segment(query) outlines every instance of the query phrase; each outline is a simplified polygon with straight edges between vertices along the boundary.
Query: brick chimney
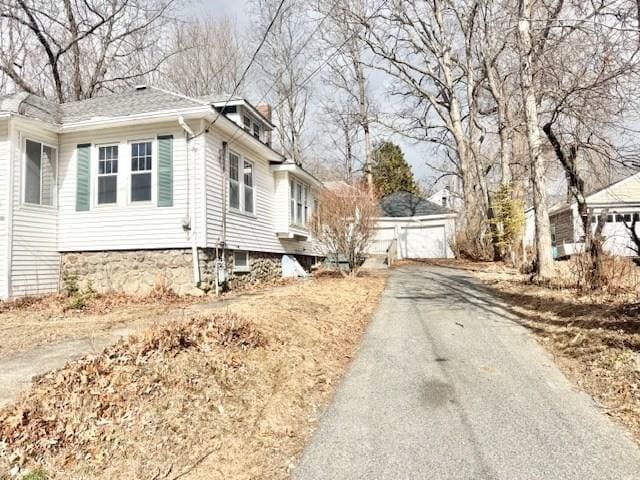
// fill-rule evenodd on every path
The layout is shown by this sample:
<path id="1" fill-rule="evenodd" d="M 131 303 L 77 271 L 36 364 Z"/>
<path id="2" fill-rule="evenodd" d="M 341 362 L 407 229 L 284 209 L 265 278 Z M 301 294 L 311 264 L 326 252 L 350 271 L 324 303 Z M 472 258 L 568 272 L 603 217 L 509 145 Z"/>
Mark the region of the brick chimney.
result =
<path id="1" fill-rule="evenodd" d="M 272 106 L 266 103 L 261 103 L 256 106 L 257 111 L 271 123 L 272 119 Z M 264 141 L 267 145 L 271 146 L 272 142 L 272 132 L 269 130 L 265 132 Z"/>

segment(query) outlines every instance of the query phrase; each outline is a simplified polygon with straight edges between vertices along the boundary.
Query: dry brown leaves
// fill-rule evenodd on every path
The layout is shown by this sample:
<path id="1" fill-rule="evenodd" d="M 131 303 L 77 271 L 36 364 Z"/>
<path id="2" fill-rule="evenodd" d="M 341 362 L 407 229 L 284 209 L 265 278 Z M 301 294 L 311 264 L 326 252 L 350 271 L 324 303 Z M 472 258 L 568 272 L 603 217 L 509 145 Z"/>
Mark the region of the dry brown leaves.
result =
<path id="1" fill-rule="evenodd" d="M 300 283 L 234 302 L 228 311 L 157 326 L 141 335 L 119 343 L 96 357 L 70 363 L 66 368 L 44 375 L 18 403 L 0 411 L 0 478 L 14 465 L 44 468 L 51 478 L 133 479 L 220 478 L 288 478 L 289 469 L 356 347 L 363 328 L 376 305 L 384 285 L 384 278 L 331 279 Z"/>

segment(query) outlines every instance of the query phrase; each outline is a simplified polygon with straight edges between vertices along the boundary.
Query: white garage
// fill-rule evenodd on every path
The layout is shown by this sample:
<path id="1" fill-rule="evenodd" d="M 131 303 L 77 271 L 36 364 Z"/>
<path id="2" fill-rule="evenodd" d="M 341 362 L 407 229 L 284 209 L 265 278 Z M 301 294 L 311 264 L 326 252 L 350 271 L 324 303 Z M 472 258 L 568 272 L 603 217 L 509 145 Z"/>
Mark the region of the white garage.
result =
<path id="1" fill-rule="evenodd" d="M 395 243 L 398 259 L 453 258 L 450 242 L 454 232 L 456 213 L 444 207 L 407 192 L 398 192 L 383 198 L 380 204 L 381 215 L 376 224 L 374 238 L 368 252 L 373 255 L 385 254 L 391 245 Z"/>

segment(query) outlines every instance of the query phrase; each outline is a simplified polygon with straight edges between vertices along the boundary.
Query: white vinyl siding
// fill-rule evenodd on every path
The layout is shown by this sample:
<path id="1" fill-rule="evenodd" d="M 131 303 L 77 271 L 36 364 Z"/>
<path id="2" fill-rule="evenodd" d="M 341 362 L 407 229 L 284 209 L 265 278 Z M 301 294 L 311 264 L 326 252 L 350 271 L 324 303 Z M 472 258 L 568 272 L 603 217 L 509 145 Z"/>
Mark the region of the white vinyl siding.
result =
<path id="1" fill-rule="evenodd" d="M 58 134 L 48 131 L 43 124 L 34 122 L 13 119 L 10 135 L 13 154 L 13 209 L 12 213 L 10 281 L 9 290 L 10 296 L 34 295 L 53 292 L 58 290 L 60 256 L 57 249 L 57 209 L 51 206 L 28 204 L 23 202 L 25 195 L 23 179 L 25 147 L 27 139 L 54 147 L 58 145 Z M 46 195 L 56 196 L 54 191 Z"/>
<path id="2" fill-rule="evenodd" d="M 275 177 L 270 169 L 269 158 L 262 157 L 255 152 L 244 148 L 239 142 L 234 145 L 234 150 L 241 157 L 247 157 L 253 161 L 254 215 L 248 215 L 238 211 L 228 210 L 226 217 L 226 243 L 229 248 L 238 250 L 281 253 L 302 253 L 310 255 L 317 253 L 317 249 L 312 242 L 280 240 L 277 236 L 274 218 L 276 211 L 284 213 L 286 223 L 286 192 L 288 188 L 285 183 L 285 202 L 281 209 L 276 210 L 275 199 Z M 222 212 L 220 206 L 228 203 L 228 182 L 222 169 L 222 138 L 211 131 L 206 136 L 206 184 L 207 206 L 207 245 L 214 248 L 222 239 Z"/>
<path id="3" fill-rule="evenodd" d="M 9 149 L 8 126 L 8 120 L 0 119 L 0 301 L 8 298 L 8 267 L 7 263 L 9 235 L 9 201 L 8 194 L 9 184 L 8 180 L 9 176 L 9 160 L 10 154 Z"/>
<path id="4" fill-rule="evenodd" d="M 192 244 L 192 235 L 196 235 L 199 240 L 204 238 L 203 226 L 199 216 L 203 210 L 203 193 L 194 175 L 202 166 L 202 156 L 197 154 L 203 141 L 197 139 L 190 142 L 189 163 L 187 167 L 186 142 L 184 133 L 175 121 L 156 124 L 95 130 L 88 132 L 67 133 L 61 135 L 59 162 L 59 250 L 64 251 L 84 251 L 145 249 L 166 248 L 189 248 Z M 154 139 L 155 147 L 157 135 L 173 135 L 173 181 L 174 203 L 172 207 L 159 207 L 152 202 L 129 202 L 131 185 L 130 150 L 132 143 Z M 76 145 L 92 143 L 92 172 L 97 172 L 97 145 L 119 145 L 120 160 L 118 186 L 118 204 L 94 206 L 88 211 L 76 212 L 75 207 L 76 181 Z M 183 221 L 188 212 L 191 219 L 191 232 L 185 231 Z M 92 180 L 92 197 L 96 199 L 95 184 Z M 190 188 L 187 183 L 188 174 L 191 181 Z"/>

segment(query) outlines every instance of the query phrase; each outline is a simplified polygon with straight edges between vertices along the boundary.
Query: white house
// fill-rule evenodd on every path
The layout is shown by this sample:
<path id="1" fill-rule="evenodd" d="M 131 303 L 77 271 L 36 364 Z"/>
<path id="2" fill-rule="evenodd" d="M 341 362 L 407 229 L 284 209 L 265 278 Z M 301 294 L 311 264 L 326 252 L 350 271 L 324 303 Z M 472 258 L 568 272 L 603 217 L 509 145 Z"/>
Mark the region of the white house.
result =
<path id="1" fill-rule="evenodd" d="M 228 271 L 231 280 L 237 282 L 259 275 L 278 275 L 282 254 L 294 255 L 302 264 L 310 264 L 320 253 L 306 226 L 315 206 L 315 194 L 322 186 L 317 179 L 270 147 L 270 110 L 265 104 L 256 108 L 241 98 L 212 97 L 193 98 L 142 85 L 128 92 L 60 105 L 24 92 L 0 99 L 0 299 L 57 291 L 65 281 L 89 282 L 98 290 L 124 290 L 141 293 L 161 283 L 183 293 L 197 287 L 207 290 L 215 285 L 215 276 Z"/>
<path id="2" fill-rule="evenodd" d="M 369 250 L 369 254 L 382 254 L 386 253 L 391 244 L 396 243 L 398 259 L 454 258 L 451 248 L 451 239 L 455 232 L 455 220 L 458 214 L 445 207 L 407 192 L 397 192 L 383 198 L 380 203 L 381 216 L 377 219 L 374 238 Z"/>
<path id="3" fill-rule="evenodd" d="M 623 256 L 636 256 L 635 251 L 631 248 L 633 244 L 629 230 L 625 226 L 625 222 L 630 226 L 634 218 L 640 221 L 640 172 L 593 192 L 586 196 L 587 205 L 590 217 L 589 222 L 594 229 L 599 215 L 605 215 L 603 233 L 605 239 L 604 250 L 612 254 Z M 556 256 L 565 256 L 584 251 L 584 230 L 582 220 L 578 212 L 577 203 L 573 202 L 559 205 L 552 207 L 549 214 L 553 244 Z M 535 233 L 535 227 L 532 221 L 526 223 L 525 237 L 532 245 Z M 636 230 L 640 232 L 637 226 Z"/>

